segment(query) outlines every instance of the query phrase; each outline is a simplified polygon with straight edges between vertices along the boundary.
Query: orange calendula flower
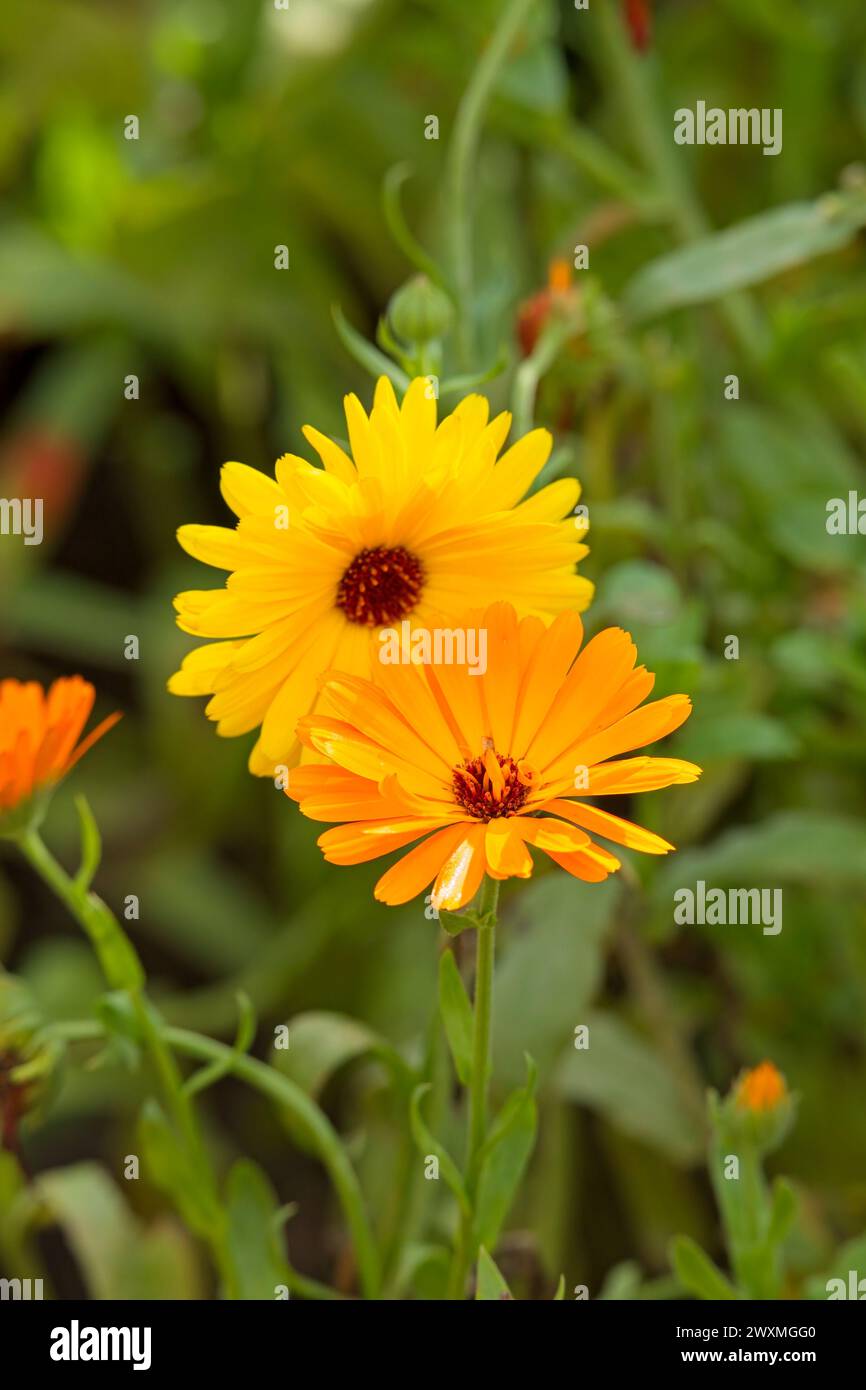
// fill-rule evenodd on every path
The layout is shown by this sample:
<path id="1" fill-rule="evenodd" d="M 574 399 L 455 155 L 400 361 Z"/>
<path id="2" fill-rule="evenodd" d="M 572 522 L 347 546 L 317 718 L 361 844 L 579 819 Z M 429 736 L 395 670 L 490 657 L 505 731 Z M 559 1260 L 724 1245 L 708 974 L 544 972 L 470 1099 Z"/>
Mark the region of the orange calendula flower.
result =
<path id="1" fill-rule="evenodd" d="M 95 688 L 80 676 L 57 679 L 47 692 L 37 682 L 22 682 L 12 679 L 0 680 L 0 834 L 16 827 L 12 814 L 26 806 L 36 796 L 61 780 L 79 760 L 121 717 L 118 712 L 108 716 L 79 743 L 79 739 L 93 707 Z"/>
<path id="2" fill-rule="evenodd" d="M 548 286 L 521 303 L 518 309 L 516 331 L 522 355 L 529 356 L 533 350 L 554 306 L 568 302 L 570 298 L 576 299 L 576 292 L 572 285 L 572 276 L 570 262 L 558 257 L 550 263 L 548 275 Z"/>
<path id="3" fill-rule="evenodd" d="M 489 421 L 487 399 L 471 394 L 440 422 L 430 378 L 414 379 L 399 405 L 389 380 L 381 378 L 369 417 L 354 394 L 344 400 L 350 453 L 308 425 L 303 432 L 323 466 L 286 454 L 277 462 L 275 479 L 237 462 L 222 469 L 222 494 L 238 519 L 234 529 L 192 524 L 179 529 L 179 542 L 195 559 L 230 572 L 224 588 L 181 593 L 176 600 L 180 628 L 210 642 L 190 653 L 168 684 L 173 694 L 211 697 L 205 711 L 225 737 L 261 730 L 249 762 L 252 773 L 273 776 L 301 754 L 295 735 L 298 720 L 316 706 L 319 676 L 330 667 L 369 679 L 381 629 L 400 625 L 449 626 L 465 605 L 483 607 L 507 590 L 520 613 L 551 617 L 561 610 L 586 608 L 594 586 L 574 571 L 585 552 L 585 522 L 571 515 L 581 489 L 575 480 L 559 480 L 525 497 L 551 453 L 551 434 L 534 429 L 500 456 L 512 419 L 506 412 Z"/>
<path id="4" fill-rule="evenodd" d="M 785 1079 L 773 1063 L 766 1060 L 753 1069 L 745 1072 L 738 1083 L 735 1093 L 735 1100 L 738 1107 L 754 1113 L 766 1112 L 774 1109 L 787 1098 L 788 1093 Z"/>
<path id="5" fill-rule="evenodd" d="M 324 680 L 320 709 L 300 722 L 299 733 L 312 758 L 292 773 L 287 791 L 309 818 L 340 823 L 318 839 L 327 860 L 340 865 L 360 863 L 421 841 L 380 878 L 375 897 L 388 904 L 404 903 L 434 883 L 432 905 L 454 911 L 470 901 L 486 873 L 497 879 L 532 875 L 531 847 L 542 851 L 579 879 L 598 883 L 621 864 L 594 836 L 647 853 L 664 854 L 674 847 L 657 835 L 588 803 L 575 792 L 595 797 L 645 791 L 696 780 L 701 770 L 689 761 L 648 756 L 619 759 L 681 726 L 692 708 L 687 695 L 674 695 L 643 705 L 653 686 L 654 675 L 635 665 L 636 647 L 623 629 L 607 628 L 582 647 L 582 622 L 575 612 L 560 614 L 548 625 L 535 615 L 519 619 L 511 604 L 495 603 L 479 619 L 476 632 L 485 634 L 487 659 L 483 675 L 459 664 L 376 664 L 371 679 L 333 673 Z"/>

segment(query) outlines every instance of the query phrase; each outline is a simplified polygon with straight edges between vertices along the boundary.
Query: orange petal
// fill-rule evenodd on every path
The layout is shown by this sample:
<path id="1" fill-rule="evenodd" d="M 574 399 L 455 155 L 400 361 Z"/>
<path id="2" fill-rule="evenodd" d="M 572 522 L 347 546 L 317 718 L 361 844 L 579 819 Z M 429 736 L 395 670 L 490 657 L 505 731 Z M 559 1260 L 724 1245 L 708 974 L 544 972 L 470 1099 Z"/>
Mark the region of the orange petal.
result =
<path id="1" fill-rule="evenodd" d="M 429 831 L 443 828 L 442 818 L 429 817 L 412 819 L 374 820 L 337 826 L 323 833 L 316 842 L 329 862 L 344 865 L 367 862 L 413 842 Z"/>
<path id="2" fill-rule="evenodd" d="M 484 850 L 484 825 L 477 822 L 469 828 L 436 877 L 431 901 L 435 908 L 455 911 L 470 901 L 478 889 L 484 876 L 486 865 Z"/>
<path id="3" fill-rule="evenodd" d="M 575 763 L 590 766 L 619 754 L 652 743 L 676 729 L 689 717 L 692 707 L 688 696 L 680 694 L 670 696 L 637 709 L 608 728 L 590 736 L 574 746 L 567 758 Z M 565 760 L 560 757 L 553 766 L 557 770 Z"/>
<path id="4" fill-rule="evenodd" d="M 576 802 L 556 799 L 544 804 L 540 809 L 563 816 L 573 824 L 579 826 L 593 834 L 599 835 L 630 848 L 651 854 L 665 854 L 674 849 L 673 845 L 652 832 L 610 813 L 582 802 Z"/>
<path id="5" fill-rule="evenodd" d="M 443 828 L 427 838 L 405 855 L 378 880 L 374 892 L 376 899 L 390 905 L 398 905 L 410 900 L 424 890 L 444 867 L 453 852 L 465 837 L 465 826 L 461 824 Z"/>

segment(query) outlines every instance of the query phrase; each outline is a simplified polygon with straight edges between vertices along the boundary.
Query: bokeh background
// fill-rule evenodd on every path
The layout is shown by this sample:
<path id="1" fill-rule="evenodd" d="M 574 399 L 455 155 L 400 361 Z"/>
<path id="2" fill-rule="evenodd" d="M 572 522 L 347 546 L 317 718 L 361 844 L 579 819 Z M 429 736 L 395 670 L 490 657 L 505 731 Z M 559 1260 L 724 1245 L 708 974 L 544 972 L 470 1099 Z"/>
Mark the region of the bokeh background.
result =
<path id="1" fill-rule="evenodd" d="M 550 310 L 548 264 L 586 242 L 591 268 L 575 272 L 564 309 L 581 316 L 541 380 L 533 416 L 557 436 L 550 471 L 580 475 L 592 526 L 586 571 L 599 585 L 589 624 L 629 627 L 662 692 L 690 691 L 696 714 L 668 751 L 703 763 L 703 782 L 621 806 L 681 846 L 666 862 L 630 862 L 618 881 L 590 888 L 553 871 L 505 893 L 496 1000 L 496 1086 L 519 1084 L 526 1050 L 541 1068 L 540 1141 L 497 1259 L 520 1297 L 549 1297 L 559 1275 L 613 1297 L 672 1293 L 666 1242 L 687 1231 L 723 1262 L 718 1221 L 703 1163 L 703 1090 L 727 1087 L 741 1066 L 772 1057 L 800 1097 L 798 1120 L 771 1167 L 790 1176 L 801 1199 L 787 1291 L 801 1297 L 841 1244 L 866 1228 L 866 924 L 865 537 L 827 534 L 826 501 L 866 487 L 865 173 L 866 15 L 857 0 L 662 0 L 653 5 L 538 0 L 491 98 L 471 183 L 479 371 L 507 347 L 510 364 L 483 387 L 497 409 L 509 405 L 523 354 Z M 440 933 L 420 902 L 396 911 L 372 903 L 373 871 L 325 867 L 311 825 L 245 766 L 249 740 L 217 740 L 198 702 L 169 697 L 164 682 L 191 644 L 172 624 L 172 594 L 208 582 L 174 542 L 185 521 L 226 523 L 217 470 L 229 458 L 268 469 L 283 451 L 304 452 L 303 422 L 343 437 L 342 394 L 371 395 L 372 381 L 340 340 L 333 306 L 368 340 L 411 267 L 383 210 L 383 179 L 405 161 L 404 217 L 428 252 L 448 261 L 450 136 L 459 102 L 503 9 L 495 0 L 292 0 L 287 12 L 264 0 L 49 0 L 3 9 L 0 113 L 0 495 L 45 498 L 45 543 L 0 537 L 0 673 L 43 680 L 80 670 L 124 721 L 76 773 L 106 839 L 98 890 L 117 909 L 137 894 L 141 918 L 129 924 L 167 1018 L 231 1041 L 241 988 L 256 1006 L 261 1057 L 277 1024 L 323 1010 L 356 1022 L 307 1020 L 308 1078 L 349 1141 L 380 1230 L 395 1221 L 405 1156 L 398 1105 L 367 1050 L 372 1032 L 417 1055 L 433 1017 Z M 121 1183 L 140 1094 L 129 1070 L 68 1065 L 49 1108 L 21 1137 L 28 1174 L 56 1176 L 39 1252 L 56 1295 L 213 1297 L 212 1278 L 197 1246 L 146 1182 Z M 297 1211 L 287 1234 L 295 1267 L 340 1285 L 344 1237 L 324 1176 L 259 1098 L 229 1079 L 202 1102 L 219 1163 L 250 1153 Z M 93 956 L 40 886 L 5 851 L 0 860 L 0 955 L 32 985 L 49 1017 L 86 1016 L 101 988 Z M 784 930 L 772 938 L 755 926 L 675 927 L 672 893 L 702 878 L 712 885 L 784 889 Z M 673 109 L 696 103 L 784 109 L 784 149 L 674 146 Z M 730 248 L 703 237 L 789 205 L 794 253 L 780 264 L 781 224 L 764 224 Z M 77 853 L 70 795 L 54 804 L 46 837 L 65 863 Z M 415 1236 L 435 1242 L 448 1200 L 424 1191 Z M 570 1039 L 579 1023 L 592 1025 L 592 1068 L 583 1067 Z M 700 253 L 647 272 L 649 264 L 696 243 Z M 65 1182 L 56 1172 L 87 1162 L 85 1183 Z M 276 244 L 290 247 L 290 270 L 274 270 Z M 127 115 L 140 118 L 139 140 L 123 139 Z M 728 374 L 739 375 L 739 400 L 723 396 Z M 123 395 L 128 374 L 140 379 L 138 400 Z"/>

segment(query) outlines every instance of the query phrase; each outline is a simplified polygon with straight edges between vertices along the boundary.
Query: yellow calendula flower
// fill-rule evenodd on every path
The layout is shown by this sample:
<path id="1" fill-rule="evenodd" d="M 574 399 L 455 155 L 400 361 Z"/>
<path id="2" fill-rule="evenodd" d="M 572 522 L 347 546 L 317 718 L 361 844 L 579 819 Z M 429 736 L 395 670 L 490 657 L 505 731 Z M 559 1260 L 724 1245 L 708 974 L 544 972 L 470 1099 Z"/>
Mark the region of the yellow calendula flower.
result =
<path id="1" fill-rule="evenodd" d="M 483 607 L 506 593 L 520 614 L 549 618 L 562 610 L 586 608 L 594 586 L 574 571 L 587 549 L 582 540 L 587 524 L 572 514 L 581 489 L 575 480 L 558 480 L 525 498 L 549 455 L 552 440 L 547 430 L 533 430 L 500 456 L 511 422 L 506 412 L 489 421 L 487 400 L 476 394 L 465 399 L 437 425 L 436 402 L 428 378 L 413 380 L 400 407 L 388 380 L 379 380 L 369 417 L 354 395 L 344 401 L 351 455 L 309 425 L 303 433 L 321 460 L 321 468 L 290 454 L 277 461 L 275 479 L 237 462 L 222 469 L 222 493 L 238 520 L 234 529 L 190 524 L 179 529 L 180 544 L 195 558 L 230 573 L 223 588 L 182 593 L 175 600 L 181 629 L 211 642 L 191 652 L 168 684 L 174 694 L 211 697 L 205 710 L 224 737 L 261 729 L 249 762 L 253 773 L 274 776 L 277 768 L 294 765 L 300 750 L 294 734 L 299 718 L 316 707 L 319 676 L 330 667 L 368 678 L 377 657 L 379 632 L 403 624 L 447 627 L 466 606 Z"/>
<path id="2" fill-rule="evenodd" d="M 378 880 L 375 897 L 391 905 L 406 902 L 433 883 L 432 904 L 453 911 L 470 901 L 486 873 L 497 879 L 532 875 L 530 848 L 543 851 L 575 877 L 597 883 L 621 866 L 617 858 L 593 839 L 594 835 L 646 853 L 663 854 L 674 848 L 661 837 L 581 799 L 645 791 L 696 780 L 701 770 L 689 761 L 648 756 L 619 759 L 619 755 L 646 746 L 682 725 L 692 709 L 687 695 L 674 695 L 643 705 L 654 684 L 654 675 L 635 665 L 636 647 L 619 627 L 603 630 L 582 648 L 582 622 L 575 612 L 560 614 L 548 625 L 535 615 L 520 619 L 511 604 L 498 603 L 481 615 L 476 631 L 485 634 L 486 670 L 476 675 L 468 664 L 377 664 L 370 679 L 334 673 L 325 679 L 320 709 L 302 720 L 298 730 L 313 759 L 292 772 L 288 792 L 311 819 L 340 822 L 317 842 L 330 862 L 346 865 L 370 860 L 421 841 Z"/>

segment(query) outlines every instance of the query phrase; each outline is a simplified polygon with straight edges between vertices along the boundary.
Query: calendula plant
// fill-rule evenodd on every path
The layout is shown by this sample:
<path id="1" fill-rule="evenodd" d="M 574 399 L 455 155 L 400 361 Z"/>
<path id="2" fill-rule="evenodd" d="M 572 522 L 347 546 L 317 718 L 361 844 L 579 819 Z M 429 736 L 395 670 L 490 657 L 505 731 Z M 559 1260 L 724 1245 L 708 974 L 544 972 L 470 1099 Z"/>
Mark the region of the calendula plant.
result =
<path id="1" fill-rule="evenodd" d="M 166 1026 L 145 992 L 145 975 L 138 955 L 115 915 L 90 887 L 100 861 L 100 837 L 87 802 L 77 802 L 82 834 L 81 864 L 73 877 L 65 872 L 43 841 L 39 830 L 54 790 L 79 759 L 120 717 L 112 714 L 78 743 L 94 702 L 94 688 L 80 677 L 58 679 L 47 693 L 36 682 L 3 681 L 0 688 L 0 838 L 9 839 L 81 926 L 97 955 L 108 990 L 102 1001 L 99 1021 L 44 1027 L 17 983 L 7 976 L 0 977 L 0 1105 L 4 1146 L 15 1149 L 19 1121 L 34 1104 L 64 1044 L 106 1037 L 136 1065 L 147 1058 L 157 1094 L 142 1109 L 139 1138 L 149 1176 L 169 1196 L 192 1231 L 208 1245 L 226 1297 L 262 1296 L 260 1280 L 250 1292 L 248 1227 L 238 1230 L 238 1211 L 252 1203 L 262 1222 L 255 1234 L 273 1286 L 317 1292 L 314 1286 L 293 1273 L 274 1244 L 275 1231 L 288 1214 L 280 1215 L 266 1180 L 251 1163 L 236 1164 L 222 1189 L 207 1151 L 193 1097 L 234 1069 L 288 1112 L 329 1169 L 353 1235 L 361 1287 L 374 1297 L 379 1286 L 377 1258 L 357 1182 L 344 1150 L 324 1115 L 298 1086 L 244 1055 L 256 1028 L 245 1009 L 235 1049 Z M 207 1065 L 185 1081 L 174 1055 L 176 1050 L 200 1059 Z"/>
<path id="2" fill-rule="evenodd" d="M 234 528 L 185 525 L 178 539 L 194 558 L 229 573 L 224 588 L 179 594 L 178 621 L 183 630 L 208 642 L 188 655 L 168 687 L 176 694 L 210 697 L 206 711 L 224 737 L 258 732 L 249 770 L 273 778 L 309 818 L 336 823 L 318 842 L 330 863 L 350 866 L 410 847 L 375 885 L 377 899 L 396 906 L 429 891 L 430 912 L 449 933 L 475 932 L 476 960 L 471 998 L 452 950 L 440 955 L 439 1013 L 457 1081 L 465 1093 L 465 1158 L 458 1164 L 437 1134 L 434 1078 L 437 1026 L 421 1065 L 391 1053 L 385 1058 L 418 1154 L 409 1163 L 405 1208 L 381 1250 L 371 1230 L 348 1154 L 317 1105 L 277 1070 L 246 1056 L 256 1028 L 245 1010 L 234 1050 L 167 1027 L 147 995 L 140 960 L 117 919 L 89 888 L 99 860 L 99 835 L 86 804 L 80 802 L 83 854 L 77 875 L 68 877 L 39 838 L 35 785 L 57 738 L 52 714 L 60 696 L 14 692 L 15 815 L 7 833 L 87 932 L 109 985 L 99 1024 L 65 1028 L 62 1037 L 83 1041 L 102 1032 L 149 1062 L 158 1093 L 143 1108 L 140 1131 L 146 1167 L 211 1253 L 226 1295 L 245 1296 L 243 1266 L 234 1244 L 233 1203 L 255 1188 L 274 1277 L 315 1298 L 332 1292 L 297 1277 L 272 1244 L 280 1219 L 264 1183 L 245 1168 L 222 1184 L 207 1156 L 194 1097 L 229 1070 L 263 1089 L 290 1115 L 294 1137 L 313 1146 L 328 1168 L 352 1234 L 358 1289 L 368 1297 L 399 1293 L 407 1283 L 408 1235 L 419 1230 L 411 1195 L 419 1165 L 433 1163 L 454 1199 L 445 1227 L 451 1250 L 436 1292 L 456 1300 L 465 1297 L 473 1269 L 477 1298 L 509 1296 L 491 1256 L 535 1144 L 536 1068 L 528 1056 L 526 1079 L 491 1117 L 491 1039 L 498 894 L 502 881 L 531 877 L 535 850 L 580 881 L 601 884 L 621 863 L 598 839 L 659 856 L 673 848 L 664 838 L 588 802 L 695 781 L 701 770 L 692 762 L 633 753 L 680 727 L 692 709 L 684 694 L 644 704 L 654 685 L 626 631 L 606 628 L 584 645 L 581 618 L 594 586 L 575 569 L 587 552 L 579 482 L 564 476 L 534 489 L 551 455 L 552 435 L 531 425 L 539 377 L 583 321 L 585 307 L 566 291 L 550 303 L 514 383 L 518 438 L 506 449 L 513 414 L 490 416 L 486 398 L 470 393 L 438 420 L 437 397 L 468 390 L 485 372 L 439 379 L 451 349 L 465 370 L 473 365 L 476 320 L 467 196 L 481 111 L 530 5 L 511 0 L 457 114 L 450 167 L 452 272 L 448 276 L 414 244 L 399 206 L 400 170 L 386 182 L 386 214 L 395 236 L 423 271 L 393 296 L 374 348 L 336 317 L 346 346 L 379 376 L 369 416 L 355 395 L 345 398 L 347 448 L 308 425 L 303 431 L 321 466 L 284 454 L 273 478 L 237 461 L 222 469 L 222 494 L 237 518 Z M 381 640 L 399 627 L 403 657 L 417 634 L 442 629 L 485 634 L 484 670 L 422 661 L 383 663 Z M 184 1081 L 174 1052 L 205 1058 L 205 1070 Z M 79 682 L 85 716 L 94 692 Z M 55 758 L 47 784 L 66 770 Z"/>
<path id="3" fill-rule="evenodd" d="M 656 623 L 663 691 L 697 690 L 699 650 L 715 705 L 686 749 L 708 764 L 702 739 L 736 755 L 729 786 L 717 771 L 684 795 L 680 816 L 702 830 L 745 780 L 749 750 L 789 756 L 785 732 L 762 709 L 781 671 L 828 702 L 822 737 L 835 748 L 833 685 L 851 667 L 847 633 L 817 659 L 810 644 L 836 612 L 835 554 L 815 574 L 790 485 L 834 431 L 812 414 L 814 384 L 794 373 L 814 334 L 853 423 L 862 417 L 862 362 L 853 350 L 831 358 L 825 324 L 853 315 L 847 289 L 778 308 L 773 326 L 748 292 L 856 240 L 866 218 L 863 178 L 854 170 L 836 195 L 787 205 L 714 233 L 660 117 L 647 5 L 600 0 L 562 26 L 598 89 L 616 94 L 601 135 L 569 117 L 554 6 L 505 0 L 488 27 L 464 6 L 479 58 L 455 103 L 439 187 L 441 255 L 427 252 L 408 225 L 400 199 L 411 170 L 392 166 L 361 245 L 382 244 L 382 217 L 405 261 L 370 278 L 383 310 L 371 342 L 334 309 L 338 339 L 376 384 L 345 399 L 345 427 L 302 429 L 315 460 L 283 453 L 272 474 L 245 462 L 225 463 L 220 484 L 233 524 L 181 526 L 183 551 L 226 578 L 177 595 L 178 626 L 198 643 L 168 682 L 173 694 L 202 698 L 220 737 L 251 740 L 250 771 L 283 791 L 268 809 L 281 826 L 321 821 L 320 850 L 357 911 L 345 934 L 358 936 L 368 908 L 363 866 L 388 855 L 371 895 L 392 910 L 413 902 L 439 936 L 438 991 L 396 1044 L 353 1017 L 312 1013 L 291 1019 L 263 1061 L 251 1049 L 269 1042 L 242 993 L 234 1046 L 170 1023 L 126 927 L 93 889 L 101 858 L 100 830 L 80 797 L 81 863 L 69 874 L 40 834 L 52 792 L 117 715 L 81 740 L 95 692 L 82 678 L 0 685 L 0 832 L 80 925 L 101 966 L 104 989 L 91 1016 L 48 1022 L 16 978 L 0 976 L 0 1197 L 16 1234 L 78 1198 L 87 1174 L 25 1181 L 18 1157 L 23 1126 L 41 1122 L 68 1059 L 130 1068 L 141 1170 L 208 1252 L 213 1284 L 225 1298 L 511 1298 L 501 1237 L 530 1174 L 544 1084 L 555 1079 L 563 1111 L 576 1101 L 616 1115 L 629 1139 L 689 1119 L 664 1152 L 682 1168 L 697 1156 L 704 1122 L 728 1270 L 686 1236 L 672 1246 L 673 1274 L 642 1284 L 633 1269 L 614 1268 L 601 1297 L 779 1298 L 797 1286 L 785 1243 L 796 1209 L 789 1186 L 765 1179 L 764 1161 L 782 1139 L 794 1106 L 779 1072 L 766 1062 L 703 1110 L 703 1087 L 684 1037 L 701 1003 L 667 996 L 645 934 L 652 888 L 636 910 L 641 876 L 618 848 L 663 858 L 674 846 L 662 835 L 604 808 L 606 800 L 697 782 L 698 764 L 649 749 L 686 723 L 691 698 L 670 692 L 651 702 L 653 683 L 620 619 L 636 629 L 646 605 L 662 613 Z M 567 1071 L 575 974 L 568 972 L 552 1025 L 557 1078 L 530 1054 L 493 1073 L 494 1005 L 526 922 L 551 885 L 574 912 L 565 963 L 591 949 L 579 1003 L 589 1006 L 604 965 L 593 903 L 606 900 L 619 1013 L 592 1015 L 592 1067 Z M 190 337 L 217 343 L 211 381 L 160 299 L 147 340 L 177 332 L 178 358 L 206 401 L 224 389 L 239 454 L 253 459 L 258 377 L 279 379 L 288 419 L 324 419 L 337 370 L 330 361 L 310 416 L 296 414 L 288 379 L 286 307 L 265 277 L 261 299 L 240 292 L 193 316 Z M 321 1282 L 292 1267 L 284 1207 L 265 1173 L 246 1155 L 224 1163 L 203 1118 L 202 1096 L 230 1076 L 271 1103 L 292 1145 L 314 1153 L 340 1205 L 340 1232 Z M 533 235 L 552 255 L 548 283 L 518 307 L 532 253 L 500 289 L 498 263 L 479 264 L 487 230 L 503 211 L 473 200 L 482 125 L 493 99 L 499 132 L 519 134 L 521 175 L 506 176 L 521 223 L 525 187 L 547 189 Z M 739 613 L 756 649 L 781 635 L 809 641 L 776 657 L 730 720 L 728 679 L 699 647 L 712 621 L 723 634 Z M 319 1100 L 327 1079 L 345 1063 L 364 1059 L 394 1150 L 337 1130 Z M 592 484 L 594 523 L 618 562 L 599 576 L 600 631 L 585 642 L 582 618 L 596 587 L 583 571 L 589 522 L 571 461 Z M 733 365 L 755 401 L 800 397 L 780 445 L 770 408 L 756 437 L 736 423 Z M 474 668 L 421 656 L 415 642 L 436 630 L 485 636 L 485 657 Z M 790 634 L 777 561 L 792 553 L 810 579 L 808 629 Z M 238 130 L 225 151 L 240 172 L 262 132 L 224 107 L 212 126 Z M 280 938 L 303 939 L 344 901 L 330 888 Z M 312 359 L 326 337 L 301 298 L 294 330 L 308 329 Z M 195 807 L 206 809 L 216 774 L 190 767 Z M 163 489 L 147 486 L 149 527 L 163 535 Z M 698 583 L 704 565 L 732 601 L 710 606 Z M 648 452 L 637 495 L 618 496 L 621 477 Z M 225 194 L 222 167 L 201 204 L 205 224 Z M 178 288 L 190 279 L 185 223 L 178 232 Z M 271 1023 L 293 992 L 283 982 L 264 999 Z M 620 229 L 633 234 L 621 267 L 606 244 Z M 160 432 L 135 440 L 143 459 L 163 452 Z M 92 214 L 58 208 L 65 236 Z M 476 387 L 499 376 L 491 394 L 511 408 L 494 412 Z M 306 126 L 315 83 L 303 78 L 299 107 Z M 828 877 L 835 883 L 841 860 L 831 825 Z M 307 202 L 309 161 L 301 161 L 296 203 Z M 160 200 L 189 216 L 186 188 Z M 532 103 L 549 82 L 563 88 L 548 107 Z M 259 361 L 246 361 L 260 324 L 267 324 Z M 26 267 L 22 285 L 62 282 Z M 775 519 L 767 535 L 755 525 L 760 502 Z M 636 1203 L 651 1184 L 641 1175 L 627 1190 Z M 571 174 L 579 187 L 572 207 L 560 195 Z M 220 337 L 237 315 L 241 347 Z M 742 573 L 755 578 L 753 595 L 735 594 Z M 750 464 L 757 451 L 770 465 L 767 482 Z M 613 1063 L 596 1069 L 606 1031 Z M 142 198 L 141 243 L 154 240 Z M 706 358 L 705 391 L 688 373 Z M 623 124 L 625 155 L 607 142 Z M 803 608 L 800 569 L 790 603 Z M 626 890 L 606 899 L 621 868 Z M 791 82 L 792 54 L 778 68 Z"/>
<path id="4" fill-rule="evenodd" d="M 309 817 L 342 822 L 319 840 L 327 857 L 338 864 L 357 863 L 421 841 L 380 878 L 375 894 L 386 903 L 403 903 L 433 883 L 433 908 L 452 934 L 473 928 L 478 941 L 474 1001 L 470 1001 L 451 953 L 442 955 L 439 1006 L 457 1077 L 468 1093 L 466 1158 L 462 1170 L 432 1133 L 421 1111 L 429 1082 L 414 1087 L 406 1117 L 424 1159 L 434 1158 L 456 1200 L 458 1215 L 447 1294 L 462 1299 L 470 1267 L 494 1245 L 531 1152 L 535 1133 L 534 1068 L 529 1058 L 527 1084 L 507 1098 L 492 1123 L 488 1112 L 497 894 L 501 880 L 532 875 L 531 845 L 577 878 L 598 883 L 620 867 L 618 858 L 595 842 L 594 835 L 656 855 L 673 848 L 659 836 L 574 797 L 575 784 L 595 797 L 694 781 L 700 769 L 682 760 L 652 757 L 620 758 L 682 725 L 692 706 L 683 695 L 643 704 L 653 684 L 626 632 L 610 628 L 582 648 L 582 622 L 576 613 L 564 613 L 550 624 L 498 602 L 476 617 L 489 640 L 487 668 L 479 678 L 465 666 L 402 665 L 373 667 L 374 680 L 335 671 L 323 681 L 320 707 L 299 721 L 298 735 L 314 759 L 293 772 L 287 790 Z M 82 863 L 74 878 L 64 873 L 38 833 L 51 791 L 77 758 L 73 750 L 93 703 L 93 687 L 76 677 L 51 688 L 5 682 L 0 690 L 4 734 L 3 835 L 10 839 L 82 926 L 98 955 L 110 992 L 103 1003 L 102 1026 L 148 1057 L 163 1101 L 148 1100 L 139 1129 L 146 1163 L 193 1231 L 208 1243 L 227 1295 L 242 1296 L 244 1286 L 232 1242 L 231 1179 L 224 1194 L 202 1138 L 192 1097 L 230 1069 L 270 1091 L 326 1161 L 352 1226 L 361 1284 L 370 1297 L 379 1292 L 380 1266 L 348 1158 L 318 1107 L 275 1072 L 266 1084 L 246 1052 L 254 1031 L 248 1020 L 234 1051 L 168 1030 L 147 997 L 141 962 L 117 919 L 89 887 L 99 861 L 98 831 L 85 803 L 81 802 Z M 10 1069 L 3 1114 L 16 1120 L 34 1070 L 23 1054 Z M 178 1047 L 210 1061 L 203 1072 L 184 1082 L 173 1054 Z M 49 1034 L 55 1040 L 93 1036 L 88 1026 Z M 117 719 L 112 715 L 79 747 L 78 756 Z M 312 1290 L 283 1271 L 286 1284 Z"/>
<path id="5" fill-rule="evenodd" d="M 323 681 L 321 708 L 300 721 L 298 732 L 312 759 L 292 773 L 287 792 L 312 819 L 343 822 L 320 836 L 319 844 L 330 863 L 357 864 L 418 842 L 376 884 L 375 897 L 391 905 L 408 901 L 433 884 L 430 902 L 448 932 L 476 930 L 475 996 L 471 1005 L 449 952 L 442 957 L 439 1002 L 457 1076 L 469 1092 L 466 1155 L 463 1171 L 433 1137 L 421 1117 L 422 1086 L 412 1100 L 413 1129 L 422 1152 L 435 1154 L 461 1211 L 448 1292 L 462 1298 L 468 1266 L 497 1238 L 531 1149 L 535 1122 L 532 1059 L 526 1086 L 510 1096 L 491 1125 L 488 1114 L 496 910 L 500 882 L 533 875 L 531 848 L 542 852 L 576 878 L 598 884 L 621 864 L 593 835 L 654 855 L 674 848 L 659 836 L 575 796 L 576 787 L 595 798 L 695 781 L 701 769 L 683 760 L 647 756 L 619 758 L 679 728 L 692 710 L 688 697 L 677 695 L 644 705 L 655 678 L 636 663 L 636 647 L 621 629 L 605 629 L 582 648 L 583 628 L 578 614 L 565 612 L 548 625 L 533 615 L 519 620 L 511 604 L 499 603 L 463 621 L 486 635 L 487 666 L 481 675 L 464 665 L 413 663 L 376 666 L 372 680 L 336 672 Z"/>
<path id="6" fill-rule="evenodd" d="M 793 1120 L 795 1104 L 782 1075 L 772 1063 L 766 1060 L 754 1069 L 744 1071 L 724 1099 L 710 1091 L 708 1106 L 710 1133 L 708 1168 L 721 1219 L 732 1277 L 725 1276 L 695 1241 L 681 1236 L 672 1245 L 672 1262 L 682 1287 L 702 1299 L 776 1299 L 782 1296 L 784 1272 L 783 1247 L 797 1213 L 796 1197 L 789 1184 L 781 1177 L 768 1185 L 763 1168 L 765 1157 L 782 1143 Z"/>

